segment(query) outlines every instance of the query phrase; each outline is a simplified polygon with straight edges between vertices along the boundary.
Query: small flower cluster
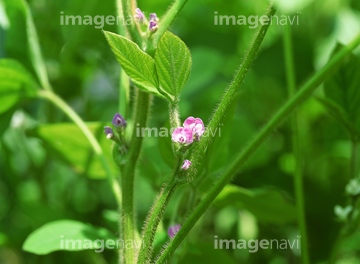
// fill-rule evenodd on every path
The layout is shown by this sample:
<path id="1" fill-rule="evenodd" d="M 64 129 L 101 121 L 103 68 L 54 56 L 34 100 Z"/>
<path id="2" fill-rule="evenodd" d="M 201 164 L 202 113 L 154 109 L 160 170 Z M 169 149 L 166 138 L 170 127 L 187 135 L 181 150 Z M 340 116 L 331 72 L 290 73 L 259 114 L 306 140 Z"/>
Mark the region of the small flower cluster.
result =
<path id="1" fill-rule="evenodd" d="M 173 131 L 172 136 L 172 141 L 182 144 L 187 145 L 191 144 L 194 140 L 199 141 L 201 136 L 202 136 L 205 131 L 205 129 L 203 121 L 199 118 L 195 118 L 191 116 L 184 121 L 184 122 L 182 127 L 178 127 Z"/>
<path id="2" fill-rule="evenodd" d="M 113 130 L 111 127 L 107 126 L 104 127 L 104 134 L 105 134 L 107 139 L 110 139 L 114 141 L 119 144 L 122 144 L 123 142 L 123 135 L 122 137 L 123 132 L 126 127 L 127 124 L 125 118 L 124 120 L 123 116 L 118 113 L 116 113 L 113 118 L 112 120 L 112 124 L 114 127 L 118 135 L 119 136 L 115 135 Z"/>
<path id="3" fill-rule="evenodd" d="M 159 19 L 156 14 L 157 13 L 150 13 L 149 18 L 149 23 L 145 17 L 144 13 L 138 8 L 136 8 L 134 17 L 138 23 L 143 24 L 148 24 L 148 28 L 150 32 L 154 32 L 157 31 L 158 27 L 158 23 Z"/>
<path id="4" fill-rule="evenodd" d="M 205 127 L 203 121 L 199 118 L 195 118 L 191 116 L 184 121 L 183 126 L 175 128 L 175 129 L 172 134 L 172 141 L 181 144 L 185 146 L 188 146 L 195 141 L 199 141 L 201 136 L 203 135 L 205 131 Z M 190 168 L 191 164 L 190 160 L 185 159 L 181 168 L 182 170 L 186 170 Z"/>

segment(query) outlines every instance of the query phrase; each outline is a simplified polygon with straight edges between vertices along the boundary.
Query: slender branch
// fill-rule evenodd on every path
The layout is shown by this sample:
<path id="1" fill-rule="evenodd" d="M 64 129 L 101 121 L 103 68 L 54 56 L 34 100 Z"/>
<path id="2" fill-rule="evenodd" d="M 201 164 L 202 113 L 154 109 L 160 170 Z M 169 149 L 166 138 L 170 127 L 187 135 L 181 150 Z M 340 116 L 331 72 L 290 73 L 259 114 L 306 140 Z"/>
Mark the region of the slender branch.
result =
<path id="1" fill-rule="evenodd" d="M 261 44 L 267 31 L 270 23 L 262 26 L 258 32 L 252 45 L 246 56 L 244 61 L 240 68 L 237 72 L 234 79 L 225 93 L 221 101 L 213 115 L 206 129 L 210 131 L 215 131 L 228 112 L 233 101 L 236 97 L 235 95 L 239 87 L 242 83 L 258 52 Z M 200 168 L 203 157 L 205 152 L 209 145 L 212 141 L 212 137 L 208 136 L 201 139 L 193 153 L 191 160 L 192 160 L 192 165 L 188 171 L 187 178 L 191 180 L 197 173 Z M 274 14 L 276 10 L 273 6 L 270 6 L 269 10 L 266 15 L 270 17 Z"/>
<path id="2" fill-rule="evenodd" d="M 54 93 L 50 91 L 46 90 L 40 90 L 38 93 L 38 97 L 41 98 L 46 99 L 51 102 L 64 112 L 79 128 L 83 133 L 89 142 L 96 155 L 99 159 L 102 165 L 105 170 L 111 187 L 114 195 L 119 206 L 121 205 L 121 189 L 119 184 L 116 178 L 113 174 L 103 152 L 101 147 L 99 143 L 95 137 L 91 132 L 85 123 L 70 106 Z"/>
<path id="3" fill-rule="evenodd" d="M 296 205 L 301 238 L 301 262 L 304 264 L 309 264 L 308 238 L 307 233 L 305 209 L 304 200 L 303 180 L 302 165 L 302 157 L 300 148 L 299 119 L 298 113 L 295 111 L 290 121 L 291 125 L 291 130 L 292 150 L 296 161 L 294 171 L 294 185 L 296 201 Z M 287 78 L 287 82 L 289 97 L 293 97 L 296 91 L 296 81 L 294 65 L 293 52 L 292 36 L 291 29 L 291 25 L 286 25 L 285 27 L 283 41 L 284 39 L 284 49 L 285 65 Z"/>
<path id="4" fill-rule="evenodd" d="M 173 180 L 163 188 L 158 196 L 155 201 L 151 210 L 149 211 L 146 223 L 144 227 L 144 231 L 142 237 L 142 245 L 139 253 L 138 262 L 140 264 L 150 263 L 153 252 L 153 243 L 156 231 L 159 224 L 162 219 L 169 201 L 176 189 L 179 184 L 173 177 Z"/>
<path id="5" fill-rule="evenodd" d="M 231 179 L 241 169 L 243 165 L 256 151 L 266 139 L 270 136 L 274 129 L 280 125 L 303 101 L 311 95 L 313 91 L 339 67 L 346 56 L 360 44 L 360 33 L 351 43 L 341 49 L 330 61 L 299 89 L 299 91 L 279 109 L 271 119 L 260 131 L 250 143 L 238 156 L 233 163 L 216 184 L 212 187 L 204 198 L 200 202 L 189 216 L 178 233 L 161 254 L 156 263 L 166 263 L 166 261 L 179 245 L 199 219 L 211 204 L 212 202 Z"/>

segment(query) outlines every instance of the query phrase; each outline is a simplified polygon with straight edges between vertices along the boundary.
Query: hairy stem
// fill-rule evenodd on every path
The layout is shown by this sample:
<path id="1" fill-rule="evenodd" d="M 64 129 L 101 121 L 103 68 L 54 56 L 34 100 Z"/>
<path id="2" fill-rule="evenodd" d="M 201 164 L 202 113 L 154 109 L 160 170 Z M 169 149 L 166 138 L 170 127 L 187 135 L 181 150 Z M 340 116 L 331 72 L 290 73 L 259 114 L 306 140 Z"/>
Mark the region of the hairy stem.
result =
<path id="1" fill-rule="evenodd" d="M 303 181 L 302 164 L 302 157 L 300 147 L 299 120 L 298 113 L 295 111 L 290 121 L 291 125 L 291 130 L 292 150 L 295 158 L 294 179 L 294 186 L 296 201 L 296 205 L 298 218 L 298 222 L 300 231 L 301 239 L 301 263 L 306 264 L 310 263 L 309 257 L 308 246 L 307 230 L 306 223 L 304 199 Z M 291 25 L 285 26 L 283 41 L 284 39 L 284 52 L 286 72 L 287 78 L 287 82 L 289 97 L 293 97 L 296 91 L 296 80 L 294 67 L 293 50 L 292 38 L 291 29 Z"/>
<path id="2" fill-rule="evenodd" d="M 247 54 L 243 63 L 240 68 L 237 72 L 234 79 L 225 93 L 221 101 L 213 115 L 206 129 L 210 131 L 215 131 L 228 112 L 233 101 L 236 97 L 235 95 L 239 87 L 242 83 L 258 52 L 261 44 L 267 31 L 269 24 L 266 24 L 261 27 L 256 36 L 253 44 Z M 192 165 L 188 171 L 187 178 L 191 180 L 197 173 L 200 168 L 203 157 L 206 150 L 208 146 L 212 141 L 212 137 L 208 136 L 209 137 L 203 137 L 198 144 L 191 159 L 192 161 Z M 270 18 L 275 12 L 275 8 L 271 5 L 266 15 Z"/>
<path id="3" fill-rule="evenodd" d="M 243 165 L 256 151 L 266 139 L 270 136 L 274 129 L 280 125 L 303 101 L 311 95 L 313 91 L 339 67 L 346 56 L 360 44 L 360 33 L 351 43 L 344 47 L 320 70 L 300 88 L 298 92 L 280 108 L 270 120 L 251 141 L 244 150 L 242 150 L 233 163 L 216 184 L 211 188 L 207 194 L 194 209 L 185 222 L 180 230 L 175 237 L 164 250 L 158 259 L 156 263 L 165 263 L 170 256 L 175 250 L 186 236 L 195 224 L 211 204 L 212 202 L 221 191 L 230 181 L 235 174 L 239 172 Z"/>
<path id="4" fill-rule="evenodd" d="M 122 185 L 123 190 L 122 203 L 122 232 L 124 241 L 134 241 L 136 230 L 134 214 L 134 181 L 136 164 L 140 154 L 143 138 L 136 133 L 137 126 L 141 129 L 146 126 L 148 118 L 150 103 L 150 94 L 137 90 L 134 119 L 134 124 L 131 142 L 129 152 L 126 158 L 127 162 L 123 170 Z M 135 255 L 134 248 L 126 248 L 124 254 L 126 263 L 135 263 Z"/>
<path id="5" fill-rule="evenodd" d="M 142 47 L 142 38 L 137 28 L 133 18 L 134 11 L 132 5 L 132 3 L 128 0 L 121 0 L 121 9 L 123 13 L 122 16 L 125 22 L 124 24 L 126 25 L 127 32 L 132 40 L 140 46 L 138 47 Z M 131 19 L 131 23 L 127 23 L 126 21 Z M 120 10 L 119 6 L 118 9 L 119 10 Z"/>
<path id="6" fill-rule="evenodd" d="M 51 102 L 64 112 L 79 128 L 83 133 L 89 142 L 92 148 L 96 155 L 99 159 L 107 174 L 107 178 L 109 182 L 112 189 L 114 195 L 119 206 L 121 205 L 121 189 L 118 181 L 112 173 L 109 165 L 106 159 L 101 147 L 99 143 L 95 137 L 91 132 L 85 123 L 70 106 L 54 93 L 50 91 L 46 90 L 40 90 L 38 93 L 38 97 L 46 99 Z"/>
<path id="7" fill-rule="evenodd" d="M 153 252 L 153 243 L 156 231 L 159 224 L 162 219 L 165 212 L 166 207 L 172 195 L 175 191 L 178 185 L 178 183 L 175 178 L 163 188 L 158 196 L 155 201 L 152 208 L 149 213 L 147 219 L 142 237 L 142 245 L 139 253 L 138 262 L 140 264 L 150 263 Z"/>

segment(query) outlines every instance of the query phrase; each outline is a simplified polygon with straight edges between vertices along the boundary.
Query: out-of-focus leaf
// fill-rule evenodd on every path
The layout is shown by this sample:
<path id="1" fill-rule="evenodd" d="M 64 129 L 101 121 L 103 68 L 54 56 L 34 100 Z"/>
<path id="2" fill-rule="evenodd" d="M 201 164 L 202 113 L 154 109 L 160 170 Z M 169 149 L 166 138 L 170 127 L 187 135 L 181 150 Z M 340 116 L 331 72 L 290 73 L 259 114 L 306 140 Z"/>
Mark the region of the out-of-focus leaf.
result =
<path id="1" fill-rule="evenodd" d="M 6 111 L 12 107 L 22 99 L 22 98 L 32 96 L 36 93 L 36 89 L 38 86 L 31 76 L 17 61 L 8 59 L 1 59 L 0 62 L 0 114 Z"/>
<path id="2" fill-rule="evenodd" d="M 25 241 L 23 245 L 23 249 L 28 252 L 40 255 L 44 255 L 52 252 L 61 250 L 72 251 L 79 251 L 89 249 L 97 249 L 101 250 L 104 245 L 100 244 L 101 240 L 105 241 L 111 239 L 115 241 L 116 237 L 111 232 L 106 229 L 92 226 L 81 222 L 70 220 L 60 220 L 48 223 L 31 233 Z"/>
<path id="3" fill-rule="evenodd" d="M 249 211 L 261 222 L 276 224 L 284 224 L 296 221 L 296 211 L 295 207 L 287 198 L 287 197 L 280 192 L 274 189 L 269 189 L 249 190 L 233 185 L 227 185 L 218 196 L 215 200 L 215 206 L 222 207 L 229 205 L 237 206 L 240 209 L 244 209 Z"/>
<path id="4" fill-rule="evenodd" d="M 344 120 L 348 120 L 346 127 L 350 133 L 360 135 L 360 88 L 360 59 L 351 53 L 341 66 L 338 71 L 329 78 L 324 84 L 324 89 L 326 97 L 334 103 L 341 111 L 334 115 L 335 110 L 335 106 L 333 106 L 331 112 L 337 120 L 344 124 Z M 343 46 L 339 44 L 335 49 L 334 54 Z M 329 108 L 329 104 L 327 104 L 327 110 Z"/>
<path id="5" fill-rule="evenodd" d="M 182 260 L 181 263 L 195 264 L 200 263 L 226 263 L 230 264 L 237 263 L 227 252 L 226 250 L 219 250 L 214 248 L 214 244 L 212 243 L 198 243 L 190 248 L 194 249 L 188 253 Z"/>
<path id="6" fill-rule="evenodd" d="M 157 72 L 161 88 L 167 93 L 177 98 L 178 98 L 189 76 L 192 62 L 190 52 L 185 43 L 179 38 L 175 35 L 167 31 L 161 38 L 158 44 L 154 58 Z"/>
<path id="7" fill-rule="evenodd" d="M 294 0 L 290 1 L 284 0 L 275 0 L 274 2 L 279 9 L 286 12 L 298 12 L 298 11 L 303 9 L 314 1 L 315 0 Z"/>
<path id="8" fill-rule="evenodd" d="M 168 164 L 170 168 L 173 168 L 175 165 L 175 159 L 176 161 L 174 154 L 172 150 L 170 135 L 167 137 L 158 137 L 158 141 L 159 149 L 161 155 L 164 161 Z"/>
<path id="9" fill-rule="evenodd" d="M 50 86 L 49 82 L 46 68 L 44 60 L 42 56 L 41 50 L 38 37 L 29 6 L 25 0 L 5 0 L 6 9 L 8 10 L 10 21 L 9 31 L 13 31 L 12 34 L 14 35 L 20 33 L 15 29 L 17 28 L 15 25 L 21 26 L 26 29 L 26 40 L 27 48 L 26 52 L 34 70 L 43 88 L 49 88 Z M 19 18 L 20 15 L 22 19 Z M 23 23 L 23 25 L 18 25 Z M 11 41 L 11 38 L 8 40 Z"/>
<path id="10" fill-rule="evenodd" d="M 105 178 L 106 173 L 100 161 L 95 156 L 89 143 L 79 128 L 75 125 L 71 123 L 58 123 L 60 124 L 48 125 L 43 125 L 36 129 L 36 134 L 46 142 L 46 144 L 72 166 L 77 173 L 84 174 L 92 178 Z M 101 145 L 106 156 L 107 162 L 111 165 L 113 173 L 117 173 L 117 169 L 112 159 L 111 152 L 111 146 L 112 142 L 106 139 L 102 132 L 103 126 L 99 123 L 89 123 L 88 126 L 93 133 L 98 137 Z"/>
<path id="11" fill-rule="evenodd" d="M 343 125 L 349 131 L 352 133 L 356 133 L 356 130 L 353 124 L 348 120 L 348 116 L 346 112 L 340 107 L 335 103 L 333 101 L 326 98 L 317 97 L 317 100 L 324 106 L 330 115 Z"/>
<path id="12" fill-rule="evenodd" d="M 125 71 L 135 84 L 139 86 L 139 88 L 147 92 L 149 92 L 161 97 L 163 97 L 156 88 L 159 86 L 156 72 L 154 59 L 140 49 L 139 46 L 130 40 L 122 36 L 110 32 L 104 31 L 105 36 L 116 58 L 119 62 Z"/>

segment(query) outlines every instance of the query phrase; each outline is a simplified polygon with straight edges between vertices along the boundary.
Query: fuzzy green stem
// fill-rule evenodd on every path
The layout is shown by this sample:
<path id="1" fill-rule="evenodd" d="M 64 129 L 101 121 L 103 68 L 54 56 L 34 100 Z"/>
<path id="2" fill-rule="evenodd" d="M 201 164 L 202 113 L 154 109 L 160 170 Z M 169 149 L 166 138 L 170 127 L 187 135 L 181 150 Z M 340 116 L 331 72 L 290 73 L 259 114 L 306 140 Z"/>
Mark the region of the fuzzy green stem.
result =
<path id="1" fill-rule="evenodd" d="M 243 165 L 256 151 L 267 138 L 272 134 L 273 130 L 277 127 L 307 98 L 312 94 L 314 90 L 336 70 L 341 64 L 344 58 L 352 52 L 360 43 L 360 33 L 351 43 L 344 47 L 320 70 L 300 88 L 298 92 L 280 108 L 270 120 L 259 132 L 247 146 L 237 157 L 234 162 L 216 184 L 212 187 L 204 198 L 200 202 L 189 216 L 175 237 L 164 250 L 158 259 L 156 263 L 166 263 L 166 261 L 179 245 L 199 219 L 204 213 L 224 187 L 228 184 L 234 175 L 239 172 Z"/>
<path id="2" fill-rule="evenodd" d="M 127 162 L 123 170 L 122 185 L 123 191 L 122 202 L 122 232 L 124 241 L 130 241 L 134 242 L 135 238 L 135 232 L 137 232 L 135 224 L 134 211 L 134 181 L 136 164 L 140 154 L 143 138 L 139 135 L 136 132 L 137 127 L 145 127 L 147 123 L 151 97 L 149 94 L 141 91 L 137 89 L 136 100 L 134 119 L 134 124 L 131 142 L 129 152 L 126 158 Z M 135 253 L 134 248 L 126 248 L 124 254 L 126 264 L 127 263 L 135 263 Z"/>
<path id="3" fill-rule="evenodd" d="M 180 127 L 180 123 L 179 110 L 178 102 L 173 102 L 169 104 L 169 116 L 170 126 L 170 130 Z M 172 143 L 172 148 L 175 155 L 177 155 L 177 151 L 178 151 L 180 147 L 179 143 L 173 142 Z"/>
<path id="4" fill-rule="evenodd" d="M 175 0 L 169 9 L 164 16 L 160 18 L 159 24 L 159 28 L 155 33 L 151 35 L 150 39 L 148 42 L 149 48 L 150 50 L 154 50 L 163 34 L 166 32 L 175 19 L 178 14 L 185 5 L 186 4 L 188 0 Z"/>
<path id="5" fill-rule="evenodd" d="M 132 5 L 132 3 L 128 0 L 121 0 L 121 7 L 123 14 L 122 16 L 125 20 L 125 22 L 129 19 L 132 19 L 132 22 L 130 23 L 125 23 L 126 26 L 127 32 L 132 40 L 133 41 L 139 45 L 139 47 L 142 47 L 142 38 L 137 28 L 135 22 L 134 24 L 133 17 L 134 11 Z"/>
<path id="6" fill-rule="evenodd" d="M 99 143 L 95 137 L 91 132 L 85 123 L 70 106 L 54 93 L 50 91 L 46 90 L 40 90 L 38 93 L 38 97 L 41 98 L 46 99 L 51 102 L 64 112 L 79 128 L 85 136 L 89 142 L 96 155 L 99 159 L 103 166 L 105 170 L 111 187 L 114 195 L 119 206 L 121 205 L 121 189 L 119 184 L 116 178 L 111 171 L 110 167 L 106 159 L 101 147 Z"/>
<path id="7" fill-rule="evenodd" d="M 150 263 L 153 252 L 153 243 L 157 228 L 164 215 L 166 207 L 172 195 L 175 191 L 179 183 L 178 183 L 174 177 L 173 180 L 163 188 L 158 196 L 155 201 L 152 208 L 149 213 L 147 219 L 142 237 L 142 245 L 139 254 L 138 260 L 138 264 Z"/>
<path id="8" fill-rule="evenodd" d="M 234 79 L 225 93 L 222 98 L 221 102 L 214 113 L 206 129 L 210 131 L 215 131 L 224 118 L 228 111 L 234 99 L 237 98 L 235 95 L 240 85 L 241 85 L 259 50 L 260 46 L 269 27 L 270 22 L 269 24 L 263 24 L 258 32 L 252 45 L 246 56 L 244 61 L 240 68 L 237 72 Z M 200 168 L 203 157 L 205 152 L 209 145 L 212 141 L 212 136 L 203 137 L 198 144 L 196 149 L 195 149 L 191 159 L 192 165 L 188 171 L 187 176 L 188 180 L 192 180 Z M 266 15 L 270 18 L 276 11 L 274 7 L 270 6 L 269 10 Z"/>
<path id="9" fill-rule="evenodd" d="M 300 147 L 299 121 L 299 117 L 297 112 L 295 111 L 290 121 L 291 125 L 291 130 L 292 150 L 295 158 L 294 179 L 294 186 L 296 201 L 296 205 L 298 218 L 298 222 L 300 231 L 301 239 L 301 263 L 306 264 L 310 264 L 308 246 L 308 241 L 304 200 L 303 180 L 302 165 L 302 159 Z M 285 64 L 287 79 L 288 92 L 290 98 L 294 96 L 296 92 L 296 81 L 294 65 L 293 52 L 292 36 L 291 29 L 291 25 L 285 26 L 283 41 L 284 39 L 284 50 Z"/>

